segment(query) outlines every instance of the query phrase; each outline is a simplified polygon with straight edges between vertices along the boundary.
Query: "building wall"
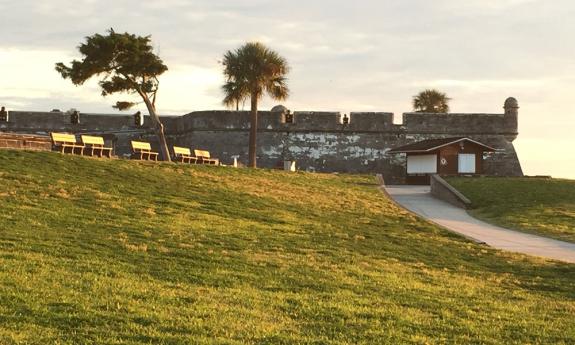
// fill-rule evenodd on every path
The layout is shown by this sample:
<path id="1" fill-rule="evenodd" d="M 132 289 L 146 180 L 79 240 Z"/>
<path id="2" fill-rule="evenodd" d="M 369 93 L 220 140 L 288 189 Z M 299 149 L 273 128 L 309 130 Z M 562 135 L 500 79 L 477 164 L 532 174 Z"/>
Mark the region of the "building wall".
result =
<path id="1" fill-rule="evenodd" d="M 483 148 L 480 146 L 470 142 L 466 142 L 463 148 L 457 143 L 443 147 L 439 150 L 438 159 L 438 171 L 440 175 L 455 175 L 459 174 L 459 154 L 475 154 L 475 162 L 476 174 L 483 174 Z M 442 166 L 440 162 L 442 158 L 446 158 L 447 164 Z"/>
<path id="2" fill-rule="evenodd" d="M 258 140 L 258 166 L 272 168 L 282 165 L 283 160 L 296 160 L 298 169 L 323 172 L 383 173 L 387 183 L 401 183 L 405 181 L 405 157 L 401 155 L 386 155 L 391 148 L 426 139 L 459 136 L 466 136 L 501 150 L 486 159 L 484 169 L 487 174 L 517 176 L 523 174 L 512 143 L 517 135 L 517 116 L 513 114 L 438 114 L 404 113 L 402 125 L 393 124 L 393 114 L 385 112 L 350 113 L 350 124 L 341 125 L 341 114 L 336 112 L 294 112 L 294 124 L 282 123 L 282 113 L 260 112 Z M 249 112 L 223 111 L 202 111 L 180 116 L 162 116 L 169 144 L 205 149 L 224 163 L 230 163 L 235 158 L 247 164 L 249 127 Z M 9 123 L 0 123 L 0 131 L 46 135 L 52 131 L 99 134 L 104 136 L 109 145 L 114 145 L 116 155 L 130 155 L 129 141 L 134 139 L 147 140 L 157 147 L 157 142 L 147 115 L 143 127 L 134 126 L 133 116 L 80 114 L 80 124 L 71 125 L 69 116 L 63 113 L 41 112 L 21 112 L 11 111 Z"/>

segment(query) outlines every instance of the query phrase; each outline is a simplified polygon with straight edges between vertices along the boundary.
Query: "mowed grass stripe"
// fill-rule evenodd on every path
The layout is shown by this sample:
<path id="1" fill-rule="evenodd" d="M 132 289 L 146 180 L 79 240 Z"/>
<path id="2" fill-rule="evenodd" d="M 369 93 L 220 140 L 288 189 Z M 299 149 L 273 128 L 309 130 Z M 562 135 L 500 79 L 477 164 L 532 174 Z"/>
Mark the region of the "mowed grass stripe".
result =
<path id="1" fill-rule="evenodd" d="M 536 178 L 449 178 L 449 182 L 472 200 L 473 208 L 470 212 L 475 216 L 495 224 L 526 232 L 575 243 L 575 180 Z"/>

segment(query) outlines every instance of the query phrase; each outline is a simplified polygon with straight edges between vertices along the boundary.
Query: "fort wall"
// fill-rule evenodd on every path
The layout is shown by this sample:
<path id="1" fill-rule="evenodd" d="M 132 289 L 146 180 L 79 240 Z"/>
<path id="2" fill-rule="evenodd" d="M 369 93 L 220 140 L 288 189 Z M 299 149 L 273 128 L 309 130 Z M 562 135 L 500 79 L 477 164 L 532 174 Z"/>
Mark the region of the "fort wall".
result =
<path id="1" fill-rule="evenodd" d="M 485 169 L 488 174 L 517 176 L 523 174 L 512 143 L 517 135 L 517 109 L 502 114 L 443 114 L 403 113 L 403 124 L 393 124 L 393 112 L 360 112 L 350 113 L 348 124 L 342 123 L 342 114 L 338 112 L 297 111 L 293 113 L 293 123 L 284 123 L 285 113 L 264 111 L 259 113 L 258 154 L 258 166 L 271 168 L 283 166 L 283 160 L 295 160 L 299 169 L 324 172 L 383 173 L 388 183 L 401 183 L 405 176 L 405 159 L 400 155 L 387 155 L 389 149 L 425 139 L 460 136 L 466 136 L 496 148 L 498 151 L 485 157 Z M 225 163 L 231 163 L 235 157 L 240 162 L 247 163 L 250 116 L 249 111 L 201 111 L 179 116 L 161 116 L 169 144 L 206 149 Z M 108 144 L 113 146 L 117 155 L 130 155 L 130 140 L 147 140 L 158 146 L 149 117 L 145 116 L 144 126 L 137 126 L 132 115 L 109 115 L 81 113 L 79 124 L 71 124 L 70 115 L 60 112 L 27 112 L 11 111 L 8 122 L 0 122 L 0 131 L 46 135 L 54 131 L 80 134 L 86 133 L 103 135 Z"/>

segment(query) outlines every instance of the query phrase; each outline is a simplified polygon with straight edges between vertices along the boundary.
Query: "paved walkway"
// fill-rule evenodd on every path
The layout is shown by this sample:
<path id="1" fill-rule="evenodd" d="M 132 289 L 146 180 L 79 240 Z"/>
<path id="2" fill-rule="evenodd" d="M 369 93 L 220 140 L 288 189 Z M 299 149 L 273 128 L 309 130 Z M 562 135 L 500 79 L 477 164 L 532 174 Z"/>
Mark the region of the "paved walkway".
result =
<path id="1" fill-rule="evenodd" d="M 395 201 L 407 209 L 443 227 L 477 241 L 481 242 L 498 249 L 538 256 L 567 262 L 575 263 L 575 244 L 568 243 L 539 236 L 506 229 L 483 222 L 472 217 L 464 210 L 430 196 L 430 186 L 385 186 L 386 191 L 390 194 Z"/>

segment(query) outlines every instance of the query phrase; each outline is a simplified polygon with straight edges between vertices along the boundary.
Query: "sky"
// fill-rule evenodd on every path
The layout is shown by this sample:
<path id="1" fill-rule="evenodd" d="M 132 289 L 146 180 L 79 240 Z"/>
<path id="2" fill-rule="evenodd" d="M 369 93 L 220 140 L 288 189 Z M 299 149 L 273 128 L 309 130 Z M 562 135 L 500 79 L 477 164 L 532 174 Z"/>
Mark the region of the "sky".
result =
<path id="1" fill-rule="evenodd" d="M 519 100 L 519 135 L 514 143 L 525 173 L 531 175 L 552 175 L 556 177 L 575 178 L 575 43 L 575 2 L 571 0 L 328 0 L 298 0 L 282 1 L 260 0 L 73 0 L 0 0 L 0 104 L 11 110 L 44 111 L 75 108 L 83 112 L 115 113 L 111 106 L 123 96 L 101 97 L 96 81 L 77 87 L 55 73 L 54 64 L 80 58 L 76 47 L 88 36 L 112 28 L 116 31 L 151 36 L 156 51 L 168 66 L 170 70 L 161 76 L 157 107 L 161 114 L 177 115 L 199 110 L 221 109 L 223 75 L 220 62 L 224 53 L 250 41 L 260 41 L 284 56 L 290 64 L 289 84 L 292 95 L 283 104 L 293 111 L 316 110 L 349 112 L 356 111 L 391 111 L 401 122 L 401 113 L 411 111 L 412 96 L 427 88 L 435 88 L 449 95 L 451 112 L 502 113 L 504 100 L 511 95 Z M 265 99 L 259 109 L 268 109 L 278 103 Z"/>

